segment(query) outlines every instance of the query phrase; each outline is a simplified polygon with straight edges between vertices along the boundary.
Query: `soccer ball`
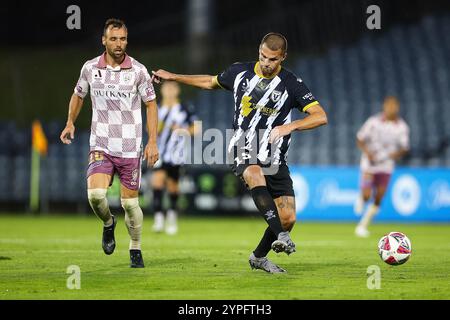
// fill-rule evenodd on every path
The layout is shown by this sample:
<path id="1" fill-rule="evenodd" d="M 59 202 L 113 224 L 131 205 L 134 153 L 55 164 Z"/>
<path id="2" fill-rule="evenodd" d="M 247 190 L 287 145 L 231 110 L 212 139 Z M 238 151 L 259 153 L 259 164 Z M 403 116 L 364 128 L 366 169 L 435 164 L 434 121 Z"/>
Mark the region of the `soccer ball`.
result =
<path id="1" fill-rule="evenodd" d="M 410 258 L 412 250 L 411 243 L 408 237 L 404 234 L 400 232 L 391 232 L 381 238 L 378 244 L 379 254 L 383 261 L 390 265 L 400 265 L 405 263 Z"/>

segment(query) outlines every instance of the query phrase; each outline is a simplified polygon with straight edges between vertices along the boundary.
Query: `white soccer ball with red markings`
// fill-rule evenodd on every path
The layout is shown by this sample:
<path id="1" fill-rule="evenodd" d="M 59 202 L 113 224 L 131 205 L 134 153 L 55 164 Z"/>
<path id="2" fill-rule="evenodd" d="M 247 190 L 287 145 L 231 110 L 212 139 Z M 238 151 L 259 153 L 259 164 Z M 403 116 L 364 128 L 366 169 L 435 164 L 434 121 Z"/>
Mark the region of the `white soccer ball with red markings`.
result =
<path id="1" fill-rule="evenodd" d="M 383 261 L 390 265 L 400 265 L 405 263 L 410 258 L 412 250 L 411 243 L 408 237 L 404 234 L 400 232 L 391 232 L 381 238 L 378 244 L 379 254 Z"/>

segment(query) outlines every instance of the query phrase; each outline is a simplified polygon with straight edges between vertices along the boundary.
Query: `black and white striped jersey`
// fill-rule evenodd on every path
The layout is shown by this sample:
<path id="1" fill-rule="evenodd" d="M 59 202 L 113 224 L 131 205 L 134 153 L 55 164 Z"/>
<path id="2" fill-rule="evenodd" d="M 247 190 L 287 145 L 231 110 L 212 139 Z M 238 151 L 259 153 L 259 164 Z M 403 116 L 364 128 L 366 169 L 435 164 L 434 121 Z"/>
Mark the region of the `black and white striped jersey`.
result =
<path id="1" fill-rule="evenodd" d="M 235 111 L 233 123 L 233 134 L 228 147 L 228 156 L 233 158 L 233 162 L 238 165 L 243 163 L 258 164 L 279 164 L 286 163 L 287 153 L 291 138 L 290 134 L 280 139 L 272 146 L 269 142 L 270 132 L 272 128 L 291 122 L 291 110 L 297 108 L 304 112 L 310 107 L 319 103 L 315 98 L 302 80 L 290 71 L 283 68 L 276 74 L 269 79 L 258 72 L 258 62 L 250 62 L 246 63 L 236 63 L 232 65 L 215 78 L 219 86 L 234 93 Z"/>
<path id="2" fill-rule="evenodd" d="M 162 105 L 158 107 L 158 137 L 157 141 L 160 158 L 163 163 L 174 165 L 183 165 L 187 156 L 185 148 L 185 139 L 190 138 L 183 134 L 177 133 L 176 129 L 189 129 L 193 122 L 197 119 L 191 108 L 190 108 L 180 103 L 170 107 Z"/>

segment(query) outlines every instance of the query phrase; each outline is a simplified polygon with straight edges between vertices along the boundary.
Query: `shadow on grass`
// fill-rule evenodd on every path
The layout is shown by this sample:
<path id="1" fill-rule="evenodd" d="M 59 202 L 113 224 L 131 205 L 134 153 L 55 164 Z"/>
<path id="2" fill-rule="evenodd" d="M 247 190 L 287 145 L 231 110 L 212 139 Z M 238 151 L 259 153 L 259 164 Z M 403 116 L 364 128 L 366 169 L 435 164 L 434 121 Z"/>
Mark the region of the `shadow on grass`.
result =
<path id="1" fill-rule="evenodd" d="M 284 262 L 279 264 L 283 266 L 283 267 L 294 272 L 315 271 L 323 269 L 331 269 L 344 267 L 348 267 L 348 263 L 342 262 L 343 263 L 338 262 L 328 263 L 330 262 L 318 263 L 312 263 L 302 262 L 298 263 L 288 262 L 286 263 Z"/>

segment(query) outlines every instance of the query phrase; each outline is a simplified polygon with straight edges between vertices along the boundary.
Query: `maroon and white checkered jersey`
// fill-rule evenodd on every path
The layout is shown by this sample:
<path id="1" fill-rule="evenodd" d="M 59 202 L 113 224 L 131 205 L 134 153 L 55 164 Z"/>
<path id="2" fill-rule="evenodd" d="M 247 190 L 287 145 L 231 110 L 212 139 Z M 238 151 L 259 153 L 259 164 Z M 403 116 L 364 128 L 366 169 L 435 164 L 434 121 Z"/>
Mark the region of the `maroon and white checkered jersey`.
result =
<path id="1" fill-rule="evenodd" d="M 389 121 L 384 118 L 383 114 L 378 114 L 368 118 L 357 134 L 357 138 L 365 143 L 368 149 L 374 156 L 375 160 L 374 162 L 370 162 L 367 156 L 363 153 L 361 157 L 360 167 L 362 171 L 370 173 L 391 173 L 395 167 L 395 161 L 389 156 L 393 153 L 403 149 L 409 150 L 409 127 L 403 119 L 399 118 L 395 121 Z"/>
<path id="2" fill-rule="evenodd" d="M 150 76 L 145 66 L 127 55 L 121 65 L 114 68 L 106 64 L 105 54 L 88 61 L 83 65 L 79 80 L 73 92 L 83 99 L 90 90 L 93 111 L 90 140 L 90 151 L 96 150 L 103 151 L 112 156 L 127 158 L 140 158 L 142 147 L 142 128 L 141 101 L 146 102 L 156 99 L 156 97 Z"/>

